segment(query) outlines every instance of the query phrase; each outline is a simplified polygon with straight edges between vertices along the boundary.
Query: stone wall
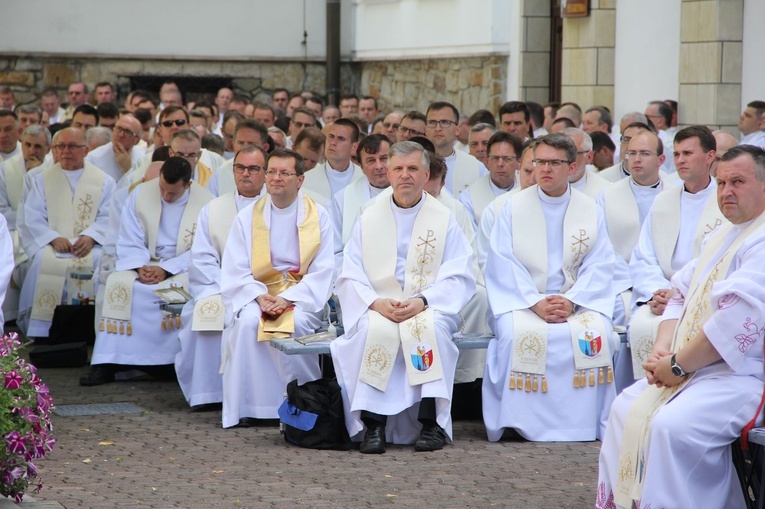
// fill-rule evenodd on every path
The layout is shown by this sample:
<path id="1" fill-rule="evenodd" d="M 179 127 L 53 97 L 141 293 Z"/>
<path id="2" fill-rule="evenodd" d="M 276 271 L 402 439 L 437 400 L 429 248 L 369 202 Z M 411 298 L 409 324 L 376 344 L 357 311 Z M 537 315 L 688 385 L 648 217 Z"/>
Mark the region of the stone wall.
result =
<path id="1" fill-rule="evenodd" d="M 521 100 L 538 102 L 543 105 L 550 101 L 551 31 L 552 27 L 551 12 L 552 6 L 550 0 L 525 0 L 523 6 L 521 30 L 523 31 L 521 46 L 521 74 L 520 78 L 521 94 Z"/>
<path id="2" fill-rule="evenodd" d="M 393 61 L 369 61 L 357 63 L 360 79 L 360 90 L 376 98 L 382 111 L 397 109 L 404 111 L 414 109 L 425 112 L 430 103 L 441 100 L 451 102 L 462 112 L 468 115 L 479 109 L 484 108 L 496 112 L 504 100 L 504 96 L 507 85 L 507 56 L 484 56 L 477 57 L 417 59 Z"/>
<path id="3" fill-rule="evenodd" d="M 325 86 L 325 66 L 323 62 L 261 62 L 181 60 L 92 58 L 93 59 L 34 56 L 0 57 L 0 86 L 9 86 L 14 90 L 18 104 L 30 103 L 39 99 L 39 94 L 45 87 L 53 87 L 61 91 L 60 95 L 65 101 L 68 85 L 73 82 L 82 81 L 89 85 L 90 89 L 99 81 L 108 81 L 117 85 L 121 98 L 128 94 L 130 77 L 139 76 L 165 76 L 228 77 L 232 78 L 237 91 L 256 98 L 264 98 L 277 87 L 283 87 L 293 91 L 310 90 L 323 93 Z M 355 91 L 358 82 L 349 64 L 342 64 L 341 69 L 341 80 L 343 91 Z"/>
<path id="4" fill-rule="evenodd" d="M 563 18 L 562 82 L 561 93 L 562 102 L 574 101 L 585 108 L 595 105 L 605 105 L 613 111 L 614 95 L 615 17 L 616 0 L 590 0 L 590 16 L 579 18 Z"/>

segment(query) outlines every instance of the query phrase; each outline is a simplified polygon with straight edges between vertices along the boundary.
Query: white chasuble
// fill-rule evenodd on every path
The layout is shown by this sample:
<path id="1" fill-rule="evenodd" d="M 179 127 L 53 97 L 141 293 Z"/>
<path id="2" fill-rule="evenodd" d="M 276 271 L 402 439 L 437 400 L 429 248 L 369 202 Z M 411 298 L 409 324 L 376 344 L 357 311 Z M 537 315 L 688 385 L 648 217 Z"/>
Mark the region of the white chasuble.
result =
<path id="1" fill-rule="evenodd" d="M 95 222 L 99 208 L 105 175 L 92 165 L 86 165 L 75 189 L 73 198 L 69 192 L 70 184 L 63 170 L 58 166 L 44 170 L 43 177 L 50 228 L 56 231 L 63 237 L 70 239 L 78 236 Z M 51 321 L 55 308 L 60 302 L 65 282 L 68 286 L 69 295 L 80 300 L 94 299 L 92 281 L 74 279 L 66 274 L 93 270 L 92 253 L 83 258 L 58 258 L 51 245 L 46 245 L 44 249 L 40 271 L 35 290 L 31 316 L 32 320 Z"/>
<path id="2" fill-rule="evenodd" d="M 374 235 L 363 237 L 363 256 L 365 271 L 374 290 L 381 297 L 402 301 L 415 296 L 435 282 L 442 262 L 445 242 L 450 215 L 444 214 L 441 204 L 427 194 L 415 220 L 407 255 L 403 289 L 396 278 L 397 244 L 396 222 L 389 200 L 378 200 L 366 210 L 362 218 L 363 231 L 375 231 Z M 394 323 L 373 310 L 369 310 L 369 327 L 375 333 L 368 335 L 359 377 L 360 381 L 385 392 L 393 369 L 394 360 L 401 346 L 410 385 L 414 386 L 441 379 L 443 372 L 438 352 L 433 313 L 433 309 L 426 309 L 402 323 Z"/>
<path id="3" fill-rule="evenodd" d="M 133 307 L 132 300 L 135 280 L 139 277 L 136 270 L 125 270 L 112 272 L 106 282 L 104 304 L 99 330 L 117 334 L 132 334 L 131 314 Z M 154 179 L 139 186 L 135 209 L 136 216 L 145 236 L 146 244 L 150 258 L 149 265 L 158 265 L 162 259 L 157 250 L 157 246 L 163 202 L 158 179 Z M 184 208 L 177 234 L 175 256 L 189 251 L 193 242 L 199 212 L 210 199 L 210 193 L 198 184 L 191 183 L 188 200 Z M 158 283 L 158 289 L 177 287 L 189 292 L 188 276 L 185 271 Z M 173 317 L 164 317 L 159 325 L 162 329 L 180 327 L 180 314 Z"/>
<path id="4" fill-rule="evenodd" d="M 538 191 L 535 186 L 531 191 L 515 194 L 510 203 L 512 210 L 513 252 L 518 261 L 528 270 L 540 295 L 547 294 L 548 274 L 547 224 Z M 575 367 L 573 384 L 576 389 L 595 385 L 597 371 L 597 383 L 612 382 L 611 354 L 608 342 L 608 325 L 604 323 L 599 314 L 585 309 L 574 313 L 567 320 L 570 331 Z M 538 391 L 540 386 L 537 376 L 541 376 L 541 388 L 542 392 L 547 392 L 546 375 L 548 332 L 549 324 L 529 309 L 514 310 L 514 346 L 512 354 L 509 388 L 513 390 Z M 563 260 L 562 267 L 565 280 L 558 294 L 564 295 L 576 282 L 580 267 L 591 246 L 597 241 L 598 225 L 598 204 L 572 189 L 570 201 L 566 209 L 563 224 Z M 528 239 L 538 239 L 534 243 Z"/>
<path id="5" fill-rule="evenodd" d="M 699 257 L 684 303 L 670 350 L 675 353 L 681 350 L 701 332 L 704 326 L 718 309 L 726 304 L 721 301 L 713 302 L 712 293 L 714 285 L 727 277 L 731 265 L 737 252 L 749 236 L 762 230 L 765 225 L 765 213 L 761 215 L 742 230 L 709 271 L 704 276 L 704 271 L 709 267 L 722 248 L 730 231 L 737 226 L 726 224 L 712 237 Z M 648 445 L 647 440 L 653 418 L 660 408 L 683 390 L 694 377 L 695 373 L 691 374 L 677 386 L 659 388 L 654 385 L 648 385 L 640 394 L 631 407 L 626 419 L 623 433 L 621 453 L 619 459 L 615 498 L 618 504 L 624 506 L 631 506 L 633 500 L 641 500 L 646 473 L 646 467 L 651 459 L 647 457 Z"/>
<path id="6" fill-rule="evenodd" d="M 270 295 L 276 296 L 300 282 L 321 247 L 321 231 L 317 206 L 315 202 L 306 195 L 302 195 L 305 213 L 303 221 L 297 226 L 300 261 L 300 266 L 298 272 L 282 272 L 275 269 L 271 258 L 271 232 L 264 219 L 264 212 L 266 205 L 270 206 L 270 200 L 262 199 L 253 205 L 252 219 L 251 269 L 254 279 L 264 284 Z M 277 338 L 288 338 L 295 332 L 293 305 L 277 317 L 271 317 L 262 313 L 260 319 L 257 338 L 259 342 Z"/>

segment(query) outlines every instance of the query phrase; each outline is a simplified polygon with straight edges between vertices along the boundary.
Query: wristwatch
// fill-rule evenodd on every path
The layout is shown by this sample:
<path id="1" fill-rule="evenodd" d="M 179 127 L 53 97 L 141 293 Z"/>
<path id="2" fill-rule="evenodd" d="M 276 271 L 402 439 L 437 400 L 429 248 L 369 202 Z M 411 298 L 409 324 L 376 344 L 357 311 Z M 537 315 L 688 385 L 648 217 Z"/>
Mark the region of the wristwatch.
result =
<path id="1" fill-rule="evenodd" d="M 685 371 L 676 361 L 676 354 L 673 354 L 671 358 L 671 370 L 674 375 L 678 377 L 683 377 L 689 375 Z"/>
<path id="2" fill-rule="evenodd" d="M 428 302 L 424 295 L 420 294 L 419 294 L 415 297 L 422 300 L 424 305 L 424 309 L 427 309 L 428 307 Z"/>

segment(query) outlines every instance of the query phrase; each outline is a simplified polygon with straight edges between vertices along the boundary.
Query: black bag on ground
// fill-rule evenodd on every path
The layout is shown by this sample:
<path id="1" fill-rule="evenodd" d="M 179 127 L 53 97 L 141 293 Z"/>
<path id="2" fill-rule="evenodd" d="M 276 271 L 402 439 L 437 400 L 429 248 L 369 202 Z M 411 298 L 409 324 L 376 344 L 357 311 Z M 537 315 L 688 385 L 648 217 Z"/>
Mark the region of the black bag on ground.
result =
<path id="1" fill-rule="evenodd" d="M 280 419 L 284 425 L 284 432 L 285 440 L 301 447 L 321 449 L 349 450 L 352 446 L 345 424 L 341 389 L 336 380 L 324 378 L 299 386 L 296 379 L 289 383 L 287 387 L 287 398 L 280 407 L 278 411 Z"/>
<path id="2" fill-rule="evenodd" d="M 80 342 L 84 341 L 89 345 L 94 345 L 95 341 L 95 305 L 58 305 L 55 309 L 50 328 L 48 338 L 38 338 L 37 344 L 49 344 L 53 345 L 65 343 Z"/>
<path id="3" fill-rule="evenodd" d="M 38 368 L 53 368 L 76 367 L 86 366 L 88 360 L 87 355 L 87 344 L 84 342 L 50 345 L 39 345 L 34 347 L 29 353 L 30 362 Z"/>

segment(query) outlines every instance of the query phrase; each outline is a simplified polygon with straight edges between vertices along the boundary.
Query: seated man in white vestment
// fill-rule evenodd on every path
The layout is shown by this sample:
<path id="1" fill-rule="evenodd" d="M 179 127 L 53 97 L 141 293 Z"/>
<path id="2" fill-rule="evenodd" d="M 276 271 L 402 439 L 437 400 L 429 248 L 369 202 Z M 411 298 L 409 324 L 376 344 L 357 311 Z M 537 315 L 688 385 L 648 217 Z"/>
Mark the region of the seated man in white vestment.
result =
<path id="1" fill-rule="evenodd" d="M 12 238 L 9 232 L 5 218 L 0 215 L 0 300 L 4 300 L 11 280 L 11 274 L 13 270 L 13 243 Z M 3 310 L 0 308 L 0 335 L 4 333 L 4 323 Z"/>
<path id="2" fill-rule="evenodd" d="M 226 326 L 222 339 L 223 407 L 222 420 L 223 428 L 254 425 L 256 419 L 276 419 L 288 383 L 295 379 L 301 384 L 320 378 L 318 355 L 286 355 L 270 346 L 269 340 L 273 338 L 297 337 L 314 333 L 323 323 L 325 305 L 330 295 L 334 271 L 332 225 L 327 211 L 301 191 L 304 177 L 302 156 L 290 150 L 278 149 L 270 153 L 266 175 L 267 195 L 239 212 L 231 229 L 223 256 L 221 275 L 221 295 L 226 311 Z"/>
<path id="3" fill-rule="evenodd" d="M 765 211 L 765 151 L 751 145 L 731 148 L 722 158 L 717 173 L 717 202 L 728 221 L 705 238 L 699 255 L 674 274 L 671 283 L 675 291 L 664 312 L 654 347 L 643 367 L 646 377 L 623 391 L 613 404 L 600 454 L 596 508 L 630 508 L 635 507 L 746 508 L 738 477 L 731 458 L 731 443 L 740 436 L 744 442 L 751 427 L 762 424 L 763 372 L 763 328 L 765 324 Z"/>
<path id="4" fill-rule="evenodd" d="M 493 125 L 482 121 L 469 127 L 467 149 L 469 153 L 477 159 L 488 168 L 487 156 L 488 146 L 488 140 L 499 130 Z M 468 126 L 470 125 L 468 120 Z"/>
<path id="5" fill-rule="evenodd" d="M 603 191 L 609 187 L 610 183 L 598 175 L 591 165 L 594 154 L 592 150 L 592 141 L 589 134 L 578 128 L 567 128 L 560 132 L 573 140 L 577 148 L 577 158 L 575 163 L 576 169 L 569 179 L 572 188 L 581 192 L 593 199 L 596 200 Z"/>
<path id="6" fill-rule="evenodd" d="M 459 118 L 459 112 L 455 106 L 447 102 L 435 102 L 430 104 L 426 113 L 426 136 L 434 145 L 436 154 L 445 159 L 448 168 L 445 187 L 453 196 L 457 196 L 471 184 L 483 176 L 487 175 L 488 171 L 483 163 L 468 153 L 461 150 L 455 150 L 454 145 L 460 132 Z"/>
<path id="7" fill-rule="evenodd" d="M 195 411 L 217 409 L 223 400 L 222 376 L 219 372 L 221 361 L 221 336 L 224 326 L 224 311 L 220 288 L 221 278 L 221 262 L 230 230 L 238 212 L 259 198 L 264 188 L 267 154 L 262 148 L 252 145 L 239 149 L 234 159 L 233 172 L 236 189 L 214 199 L 201 210 L 191 251 L 189 271 L 189 287 L 193 299 L 185 304 L 181 318 L 183 328 L 179 334 L 180 348 L 175 360 L 175 368 L 179 384 L 188 403 Z"/>
<path id="8" fill-rule="evenodd" d="M 269 137 L 269 133 L 266 127 L 262 122 L 252 119 L 246 119 L 238 122 L 234 128 L 233 145 L 234 152 L 237 152 L 246 146 L 253 145 L 258 147 L 267 152 L 270 150 Z M 214 172 L 210 178 L 206 186 L 215 197 L 230 193 L 236 190 L 235 180 L 233 170 L 234 158 L 224 163 L 219 170 Z"/>
<path id="9" fill-rule="evenodd" d="M 102 170 L 118 182 L 144 154 L 144 150 L 137 144 L 141 139 L 142 127 L 139 121 L 131 115 L 127 114 L 120 117 L 113 128 L 113 140 L 91 151 L 85 159 Z"/>
<path id="10" fill-rule="evenodd" d="M 334 195 L 353 182 L 364 177 L 360 167 L 352 162 L 352 154 L 356 152 L 360 134 L 358 126 L 349 119 L 339 119 L 324 128 L 326 139 L 324 152 L 325 162 L 317 164 L 314 168 L 306 173 L 303 188 L 324 197 L 329 203 Z"/>
<path id="11" fill-rule="evenodd" d="M 331 214 L 334 231 L 335 263 L 337 274 L 342 270 L 344 248 L 348 241 L 353 227 L 357 218 L 368 201 L 374 198 L 390 186 L 387 175 L 390 144 L 389 140 L 382 133 L 366 136 L 358 145 L 357 154 L 365 178 L 356 180 L 333 196 Z"/>
<path id="12" fill-rule="evenodd" d="M 51 135 L 47 129 L 38 125 L 30 125 L 25 129 L 21 139 L 21 153 L 0 164 L 0 212 L 6 220 L 8 229 L 13 240 L 14 268 L 11 282 L 2 305 L 5 320 L 16 320 L 18 313 L 20 291 L 29 266 L 29 259 L 21 248 L 20 233 L 17 228 L 17 219 L 25 176 L 28 171 L 42 165 L 45 155 L 49 151 L 51 143 Z"/>
<path id="13" fill-rule="evenodd" d="M 487 158 L 489 174 L 479 178 L 460 193 L 459 198 L 467 210 L 476 229 L 480 223 L 481 217 L 484 210 L 494 199 L 512 190 L 515 186 L 515 177 L 519 167 L 520 156 L 523 150 L 523 144 L 520 138 L 512 134 L 503 132 L 496 132 L 489 138 L 487 146 Z"/>
<path id="14" fill-rule="evenodd" d="M 629 325 L 629 338 L 634 378 L 642 378 L 643 372 L 641 366 L 647 359 L 652 349 L 664 309 L 672 296 L 671 277 L 689 261 L 697 256 L 704 236 L 726 221 L 717 204 L 715 180 L 710 177 L 710 167 L 715 158 L 716 142 L 710 130 L 704 126 L 691 126 L 677 132 L 674 143 L 674 160 L 683 186 L 668 186 L 655 200 L 642 228 L 637 245 L 630 260 L 630 275 L 633 283 L 632 302 L 632 314 Z"/>
<path id="15" fill-rule="evenodd" d="M 361 453 L 385 453 L 386 442 L 415 444 L 415 451 L 430 451 L 442 448 L 451 438 L 451 402 L 458 351 L 451 337 L 460 325 L 459 312 L 476 291 L 472 271 L 472 249 L 449 210 L 422 190 L 429 177 L 429 157 L 420 145 L 409 141 L 396 143 L 391 149 L 388 176 L 393 192 L 388 199 L 378 199 L 363 211 L 356 223 L 345 251 L 343 269 L 336 283 L 336 291 L 342 305 L 345 334 L 331 343 L 331 351 L 338 382 L 342 389 L 346 426 L 352 439 L 361 440 Z"/>
<path id="16" fill-rule="evenodd" d="M 200 185 L 191 181 L 191 166 L 185 158 L 171 156 L 160 169 L 160 177 L 140 184 L 128 196 L 121 215 L 120 233 L 117 241 L 115 271 L 108 277 L 104 291 L 104 302 L 91 361 L 91 372 L 80 379 L 80 385 L 97 385 L 113 381 L 115 372 L 137 367 L 150 374 L 169 372 L 167 366 L 173 365 L 178 351 L 177 330 L 180 326 L 179 317 L 165 314 L 159 307 L 160 298 L 154 291 L 179 287 L 188 291 L 188 263 L 199 211 L 212 199 L 210 193 Z"/>
<path id="17" fill-rule="evenodd" d="M 92 280 L 88 281 L 71 277 L 77 273 L 92 273 L 100 254 L 100 246 L 104 243 L 109 201 L 116 187 L 112 178 L 84 160 L 87 153 L 83 131 L 72 128 L 60 130 L 53 150 L 57 152 L 58 163 L 44 169 L 30 180 L 30 192 L 24 201 L 24 221 L 18 224 L 23 250 L 32 261 L 24 281 L 21 294 L 18 324 L 24 334 L 31 337 L 47 337 L 55 307 L 60 304 L 83 303 L 94 299 Z"/>
<path id="18" fill-rule="evenodd" d="M 500 211 L 492 231 L 485 275 L 496 340 L 489 345 L 483 382 L 483 414 L 489 440 L 496 441 L 502 437 L 504 429 L 511 428 L 529 441 L 592 441 L 602 436 L 611 401 L 615 396 L 611 359 L 619 340 L 612 330 L 614 253 L 608 237 L 602 212 L 594 200 L 573 189 L 568 180 L 576 169 L 576 144 L 568 137 L 559 133 L 541 137 L 533 148 L 537 185 L 511 195 Z"/>
<path id="19" fill-rule="evenodd" d="M 0 109 L 0 162 L 7 160 L 20 153 L 19 133 L 19 126 L 17 114 L 10 110 L 4 109 Z"/>

